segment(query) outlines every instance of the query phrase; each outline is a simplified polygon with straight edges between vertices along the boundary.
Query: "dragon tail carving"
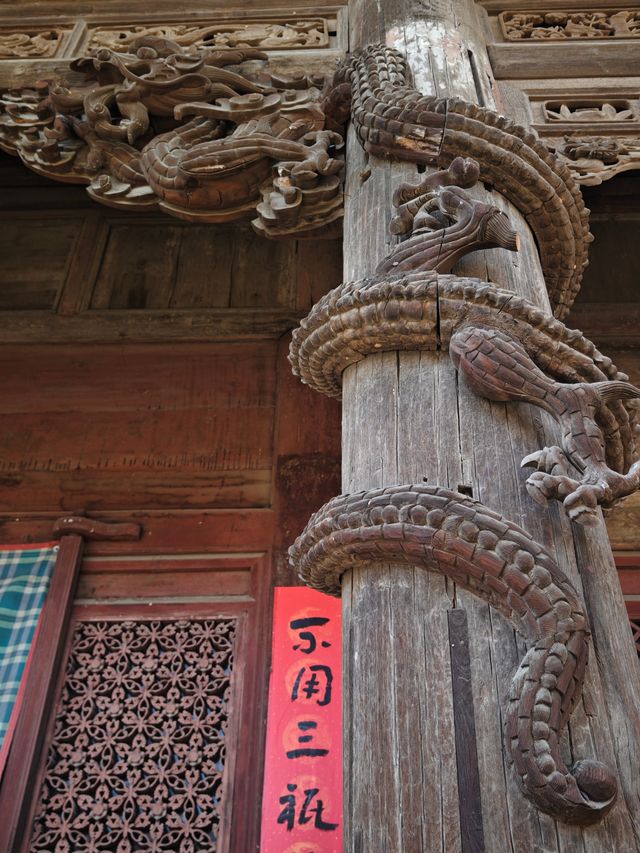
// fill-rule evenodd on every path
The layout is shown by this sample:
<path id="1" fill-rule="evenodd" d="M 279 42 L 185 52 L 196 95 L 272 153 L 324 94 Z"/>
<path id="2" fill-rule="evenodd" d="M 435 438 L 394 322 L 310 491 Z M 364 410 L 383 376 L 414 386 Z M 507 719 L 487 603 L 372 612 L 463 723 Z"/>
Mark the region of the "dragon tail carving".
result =
<path id="1" fill-rule="evenodd" d="M 498 609 L 531 644 L 512 682 L 507 705 L 505 737 L 522 791 L 542 810 L 567 822 L 585 824 L 598 820 L 614 805 L 617 789 L 616 778 L 604 764 L 593 760 L 580 760 L 568 769 L 560 756 L 559 736 L 581 694 L 588 655 L 588 625 L 576 591 L 548 553 L 523 529 L 474 500 L 445 489 L 422 484 L 392 487 L 336 497 L 316 513 L 290 551 L 291 560 L 307 585 L 339 596 L 342 573 L 348 569 L 377 563 L 402 562 L 442 574 Z"/>

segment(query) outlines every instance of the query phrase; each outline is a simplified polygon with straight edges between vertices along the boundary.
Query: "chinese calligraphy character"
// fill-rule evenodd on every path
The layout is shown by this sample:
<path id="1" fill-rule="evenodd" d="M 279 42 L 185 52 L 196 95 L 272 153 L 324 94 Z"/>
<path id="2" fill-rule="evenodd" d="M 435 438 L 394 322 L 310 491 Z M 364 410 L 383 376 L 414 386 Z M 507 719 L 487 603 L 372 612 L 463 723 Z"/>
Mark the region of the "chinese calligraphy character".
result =
<path id="1" fill-rule="evenodd" d="M 333 675 L 330 667 L 318 664 L 308 667 L 302 667 L 297 676 L 292 690 L 291 701 L 296 701 L 301 694 L 303 698 L 311 699 L 316 695 L 322 695 L 322 699 L 316 699 L 318 706 L 325 706 L 331 703 Z M 303 680 L 307 670 L 312 674 L 309 677 Z M 324 677 L 324 688 L 321 687 Z M 319 673 L 322 677 L 318 677 Z"/>
<path id="2" fill-rule="evenodd" d="M 305 654 L 310 654 L 314 652 L 317 647 L 317 641 L 313 632 L 302 629 L 306 628 L 317 627 L 327 624 L 330 620 L 326 617 L 308 617 L 294 620 L 290 622 L 290 626 L 293 630 L 300 631 L 300 639 L 308 642 L 306 648 L 299 644 L 293 646 L 294 650 L 298 650 Z M 327 648 L 331 646 L 331 643 L 322 640 L 321 646 Z"/>
<path id="3" fill-rule="evenodd" d="M 319 797 L 314 805 L 313 802 L 319 792 L 319 788 L 310 788 L 304 790 L 305 799 L 297 818 L 298 825 L 304 825 L 310 823 L 313 819 L 315 828 L 324 831 L 333 831 L 338 827 L 338 823 L 331 823 L 323 819 L 324 803 Z M 279 798 L 280 804 L 284 806 L 277 819 L 277 824 L 285 824 L 287 831 L 292 831 L 296 823 L 296 795 L 297 785 L 289 782 L 286 789 L 291 792 Z"/>
<path id="4" fill-rule="evenodd" d="M 302 757 L 322 757 L 328 754 L 330 750 L 323 748 L 311 747 L 303 746 L 286 752 L 287 759 L 294 759 Z M 303 732 L 298 738 L 298 743 L 303 744 L 310 743 L 313 739 L 313 735 L 304 733 L 317 728 L 317 722 L 313 721 L 302 721 L 297 724 L 299 729 Z"/>

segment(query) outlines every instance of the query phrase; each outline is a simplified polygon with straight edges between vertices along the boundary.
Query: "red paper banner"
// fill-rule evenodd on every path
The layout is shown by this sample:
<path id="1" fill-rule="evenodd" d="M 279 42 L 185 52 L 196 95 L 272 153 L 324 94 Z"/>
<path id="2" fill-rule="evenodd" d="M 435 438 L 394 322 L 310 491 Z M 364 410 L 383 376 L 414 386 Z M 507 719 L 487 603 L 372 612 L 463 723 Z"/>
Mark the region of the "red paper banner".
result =
<path id="1" fill-rule="evenodd" d="M 261 853 L 342 853 L 342 704 L 341 601 L 305 587 L 281 587 L 275 589 L 271 680 L 270 684 L 262 820 Z"/>

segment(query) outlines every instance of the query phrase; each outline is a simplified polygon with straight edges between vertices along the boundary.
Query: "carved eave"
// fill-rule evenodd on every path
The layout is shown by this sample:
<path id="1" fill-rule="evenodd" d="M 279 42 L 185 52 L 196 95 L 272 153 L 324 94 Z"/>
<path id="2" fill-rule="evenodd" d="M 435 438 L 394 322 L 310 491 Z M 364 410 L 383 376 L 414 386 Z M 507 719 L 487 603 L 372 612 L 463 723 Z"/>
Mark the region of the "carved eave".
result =
<path id="1" fill-rule="evenodd" d="M 147 211 L 156 209 L 191 222 L 214 222 L 251 219 L 256 230 L 269 238 L 334 235 L 342 214 L 342 137 L 326 127 L 320 102 L 324 76 L 299 70 L 287 75 L 272 70 L 263 51 L 252 47 L 203 47 L 191 44 L 186 47 L 163 36 L 143 34 L 129 41 L 124 51 L 102 46 L 69 63 L 67 75 L 26 89 L 7 91 L 0 99 L 0 148 L 21 158 L 30 169 L 55 180 L 87 184 L 91 198 L 110 207 Z"/>

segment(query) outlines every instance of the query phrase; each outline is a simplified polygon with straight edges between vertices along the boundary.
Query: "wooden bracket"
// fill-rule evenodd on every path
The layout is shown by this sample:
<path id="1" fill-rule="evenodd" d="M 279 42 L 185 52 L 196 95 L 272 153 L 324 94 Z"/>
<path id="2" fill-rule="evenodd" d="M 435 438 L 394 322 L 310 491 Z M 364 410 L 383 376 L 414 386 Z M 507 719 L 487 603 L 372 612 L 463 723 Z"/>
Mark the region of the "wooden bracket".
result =
<path id="1" fill-rule="evenodd" d="M 136 541 L 140 539 L 142 532 L 142 527 L 138 524 L 132 522 L 118 523 L 111 523 L 90 519 L 83 515 L 75 514 L 59 518 L 54 522 L 53 529 L 54 536 L 61 536 L 75 534 L 85 539 L 96 541 Z"/>

